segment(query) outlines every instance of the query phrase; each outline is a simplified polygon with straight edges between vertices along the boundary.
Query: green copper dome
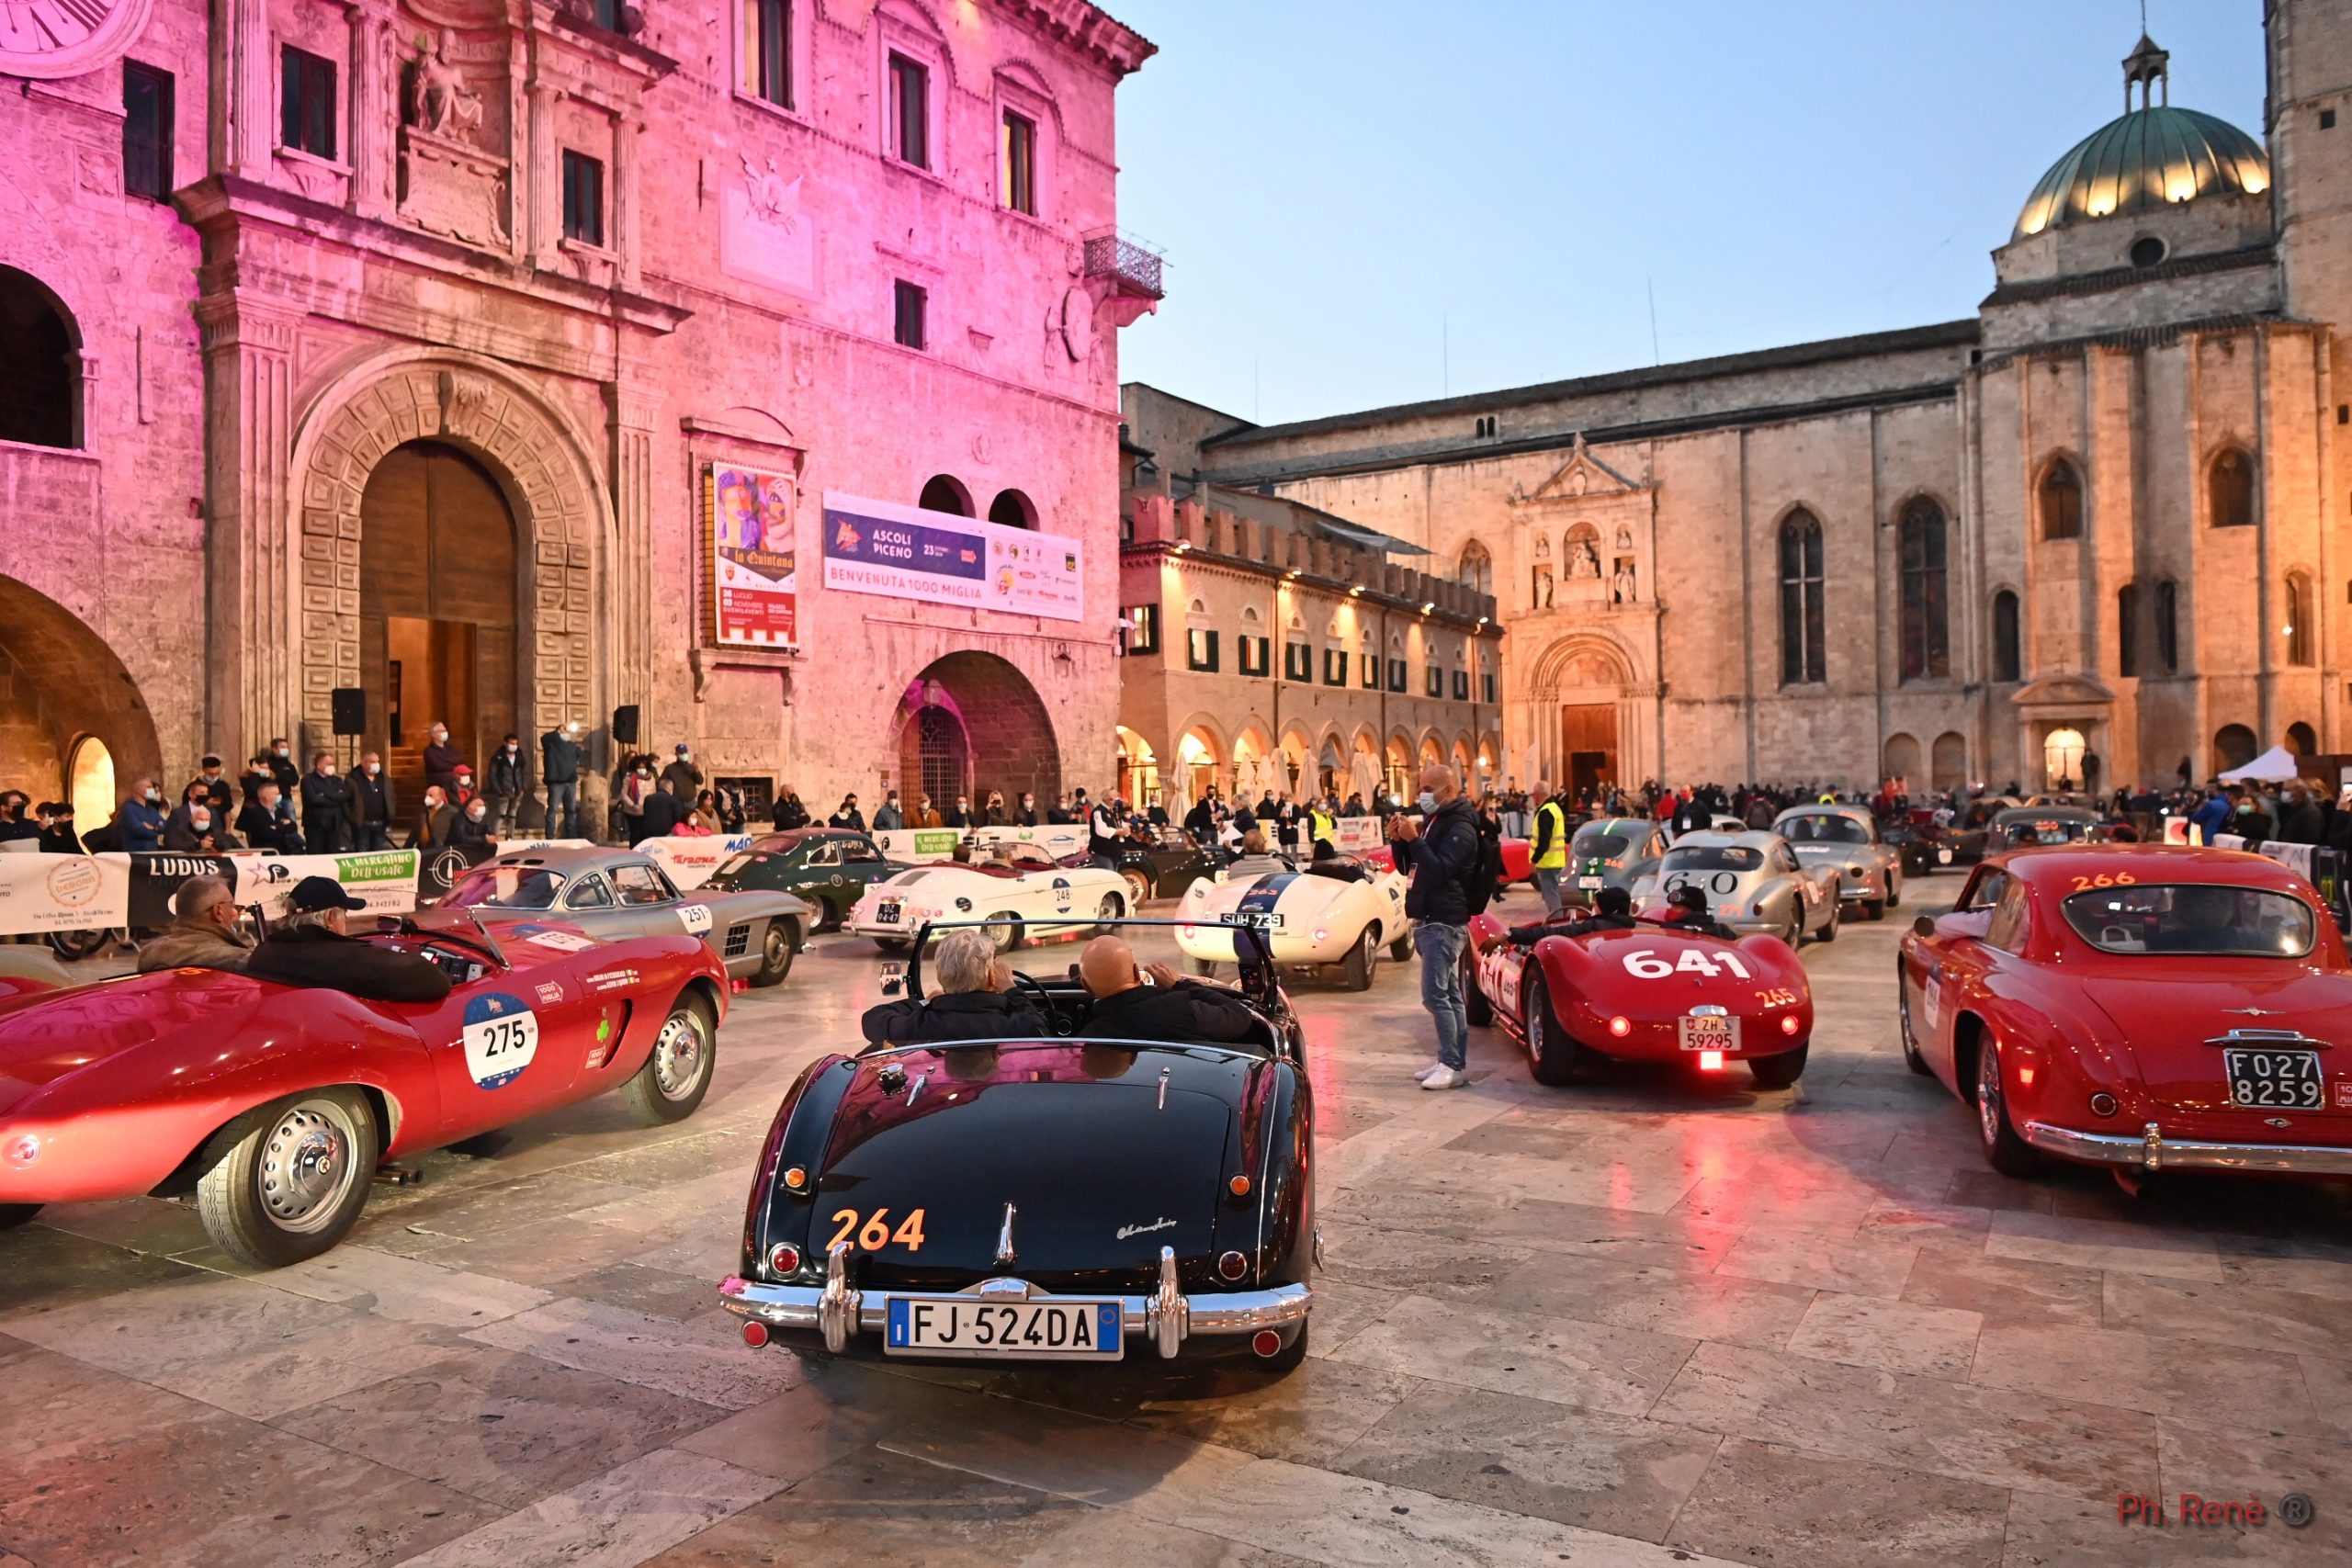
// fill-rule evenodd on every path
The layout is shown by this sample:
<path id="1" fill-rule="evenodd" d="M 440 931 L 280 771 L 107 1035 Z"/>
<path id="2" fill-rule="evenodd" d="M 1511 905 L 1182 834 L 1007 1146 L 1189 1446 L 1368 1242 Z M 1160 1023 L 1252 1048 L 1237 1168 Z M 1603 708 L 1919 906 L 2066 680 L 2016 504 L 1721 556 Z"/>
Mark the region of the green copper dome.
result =
<path id="1" fill-rule="evenodd" d="M 2157 104 L 2129 112 L 2098 130 L 2062 157 L 2040 181 L 2023 206 L 2013 237 L 2021 238 L 2078 220 L 2154 209 L 2217 192 L 2260 193 L 2269 187 L 2267 154 L 2258 141 L 2226 121 L 2195 111 Z"/>

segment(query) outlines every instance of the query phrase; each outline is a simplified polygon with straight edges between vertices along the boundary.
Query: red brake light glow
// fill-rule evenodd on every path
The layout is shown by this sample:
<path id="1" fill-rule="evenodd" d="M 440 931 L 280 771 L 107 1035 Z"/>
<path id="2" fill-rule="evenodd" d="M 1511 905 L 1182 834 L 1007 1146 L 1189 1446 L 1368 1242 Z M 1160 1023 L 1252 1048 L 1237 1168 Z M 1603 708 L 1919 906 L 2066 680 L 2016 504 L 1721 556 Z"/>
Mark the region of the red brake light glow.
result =
<path id="1" fill-rule="evenodd" d="M 797 1270 L 801 1261 L 800 1250 L 789 1244 L 778 1244 L 770 1250 L 769 1261 L 772 1271 L 780 1274 L 789 1274 Z"/>
<path id="2" fill-rule="evenodd" d="M 1792 1036 L 1797 1033 L 1800 1026 L 1797 1016 L 1792 1012 L 1783 1015 L 1780 1021 L 1782 1033 Z"/>
<path id="3" fill-rule="evenodd" d="M 1611 1018 L 1608 1027 L 1611 1034 L 1618 1038 L 1624 1038 L 1630 1034 L 1632 1027 L 1630 1020 L 1621 1015 Z"/>

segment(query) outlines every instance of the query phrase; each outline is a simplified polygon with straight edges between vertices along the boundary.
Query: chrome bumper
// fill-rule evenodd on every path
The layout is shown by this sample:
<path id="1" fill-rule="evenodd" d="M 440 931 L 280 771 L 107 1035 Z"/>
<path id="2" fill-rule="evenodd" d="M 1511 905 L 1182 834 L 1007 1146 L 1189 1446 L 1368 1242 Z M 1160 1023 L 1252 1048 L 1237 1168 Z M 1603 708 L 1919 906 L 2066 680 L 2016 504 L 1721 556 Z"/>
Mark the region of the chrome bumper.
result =
<path id="1" fill-rule="evenodd" d="M 1182 1294 L 1172 1247 L 1160 1248 L 1158 1286 L 1151 1294 L 1119 1296 L 1123 1336 L 1148 1337 L 1162 1358 L 1174 1358 L 1189 1336 L 1245 1334 L 1302 1321 L 1311 1309 L 1312 1291 L 1306 1284 L 1287 1284 L 1262 1291 L 1225 1292 L 1195 1298 Z M 935 1292 L 861 1292 L 847 1283 L 846 1244 L 830 1253 L 823 1287 L 760 1283 L 731 1277 L 719 1283 L 720 1304 L 727 1311 L 778 1329 L 820 1331 L 829 1352 L 842 1352 L 854 1334 L 887 1329 L 887 1298 L 893 1294 L 936 1296 Z M 978 1301 L 1014 1302 L 1052 1297 L 1023 1280 L 989 1279 L 958 1294 Z"/>
<path id="2" fill-rule="evenodd" d="M 2148 1124 L 2140 1136 L 2085 1133 L 2030 1121 L 2022 1131 L 2027 1143 L 2047 1153 L 2088 1163 L 2134 1167 L 2149 1170 L 2181 1168 L 2352 1176 L 2352 1149 L 2297 1145 L 2258 1145 L 2164 1138 L 2154 1124 Z"/>

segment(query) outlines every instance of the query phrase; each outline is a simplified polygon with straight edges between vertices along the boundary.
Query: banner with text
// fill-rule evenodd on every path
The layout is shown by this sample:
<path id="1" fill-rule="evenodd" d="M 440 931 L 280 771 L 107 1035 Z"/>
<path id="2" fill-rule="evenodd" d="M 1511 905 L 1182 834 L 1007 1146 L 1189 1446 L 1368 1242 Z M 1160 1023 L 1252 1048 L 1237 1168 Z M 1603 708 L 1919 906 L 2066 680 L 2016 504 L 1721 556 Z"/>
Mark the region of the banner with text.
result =
<path id="1" fill-rule="evenodd" d="M 797 483 L 791 475 L 715 462 L 705 470 L 704 525 L 715 643 L 722 646 L 787 649 L 797 648 Z"/>
<path id="2" fill-rule="evenodd" d="M 1084 825 L 1052 825 L 1035 828 L 921 829 L 885 830 L 871 835 L 887 860 L 917 864 L 948 859 L 958 843 L 969 838 L 978 849 L 1001 841 L 1037 845 L 1056 860 L 1086 852 L 1090 835 Z"/>
<path id="3" fill-rule="evenodd" d="M 1078 540 L 884 502 L 827 491 L 823 499 L 822 550 L 826 588 L 1071 621 L 1082 619 L 1081 547 Z"/>
<path id="4" fill-rule="evenodd" d="M 700 887 L 723 862 L 752 842 L 753 834 L 649 838 L 635 844 L 635 850 L 659 864 L 681 891 Z"/>

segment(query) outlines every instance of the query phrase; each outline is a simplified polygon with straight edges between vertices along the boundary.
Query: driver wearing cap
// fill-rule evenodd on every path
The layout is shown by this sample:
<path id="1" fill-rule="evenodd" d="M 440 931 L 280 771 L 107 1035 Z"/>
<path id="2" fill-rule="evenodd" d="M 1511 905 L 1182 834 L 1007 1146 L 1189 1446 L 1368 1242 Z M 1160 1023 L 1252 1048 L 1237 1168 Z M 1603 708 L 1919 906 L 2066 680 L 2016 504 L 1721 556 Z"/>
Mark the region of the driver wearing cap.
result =
<path id="1" fill-rule="evenodd" d="M 289 899 L 290 915 L 272 924 L 268 936 L 255 947 L 244 968 L 248 976 L 292 986 L 334 989 L 369 1000 L 431 1003 L 446 998 L 452 987 L 448 975 L 431 960 L 353 938 L 348 931 L 348 913 L 366 909 L 365 900 L 351 897 L 335 879 L 313 875 L 296 883 Z"/>
<path id="2" fill-rule="evenodd" d="M 1667 908 L 1661 917 L 1660 923 L 1680 931 L 1733 939 L 1738 934 L 1714 919 L 1704 890 L 1694 883 L 1686 883 L 1668 895 Z"/>

